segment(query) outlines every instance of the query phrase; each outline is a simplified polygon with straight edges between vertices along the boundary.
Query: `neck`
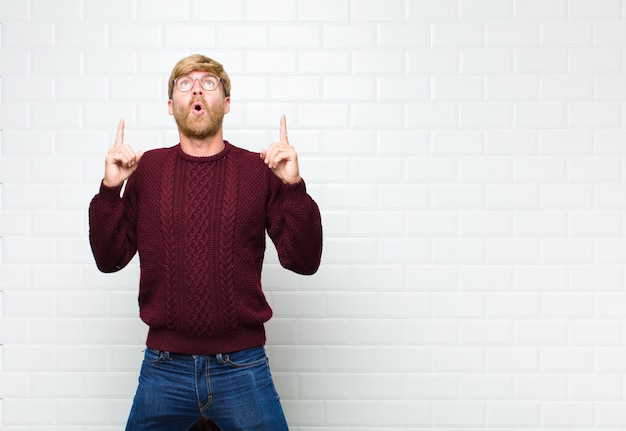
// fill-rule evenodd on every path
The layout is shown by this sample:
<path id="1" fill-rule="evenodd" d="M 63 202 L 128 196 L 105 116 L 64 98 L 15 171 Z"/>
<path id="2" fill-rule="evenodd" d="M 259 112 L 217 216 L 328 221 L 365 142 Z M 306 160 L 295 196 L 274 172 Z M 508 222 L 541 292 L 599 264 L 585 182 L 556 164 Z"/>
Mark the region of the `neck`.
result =
<path id="1" fill-rule="evenodd" d="M 198 157 L 207 157 L 215 155 L 221 152 L 225 147 L 221 131 L 215 135 L 201 139 L 191 138 L 186 136 L 179 132 L 181 149 L 185 153 L 191 156 Z"/>

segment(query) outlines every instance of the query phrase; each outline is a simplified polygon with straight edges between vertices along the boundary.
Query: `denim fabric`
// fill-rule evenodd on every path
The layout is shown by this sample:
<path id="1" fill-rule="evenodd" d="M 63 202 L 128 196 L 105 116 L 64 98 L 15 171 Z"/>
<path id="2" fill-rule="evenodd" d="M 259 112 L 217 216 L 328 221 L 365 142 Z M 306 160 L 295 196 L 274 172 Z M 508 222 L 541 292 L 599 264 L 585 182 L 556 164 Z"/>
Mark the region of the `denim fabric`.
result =
<path id="1" fill-rule="evenodd" d="M 139 384 L 125 431 L 186 431 L 202 416 L 212 419 L 223 431 L 289 431 L 272 379 L 266 354 L 263 346 L 234 353 L 208 356 L 180 355 L 146 348 L 139 378 Z"/>

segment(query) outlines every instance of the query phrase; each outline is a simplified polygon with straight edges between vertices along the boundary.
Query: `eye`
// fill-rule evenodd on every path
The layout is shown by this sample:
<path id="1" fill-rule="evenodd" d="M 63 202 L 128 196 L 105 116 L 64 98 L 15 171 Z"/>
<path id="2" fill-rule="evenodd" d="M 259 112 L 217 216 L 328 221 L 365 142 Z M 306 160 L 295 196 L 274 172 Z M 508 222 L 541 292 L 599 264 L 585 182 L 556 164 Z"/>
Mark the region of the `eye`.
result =
<path id="1" fill-rule="evenodd" d="M 217 87 L 218 81 L 216 77 L 212 76 L 204 76 L 202 80 L 202 84 L 205 89 L 209 90 L 213 90 Z"/>
<path id="2" fill-rule="evenodd" d="M 187 78 L 185 78 L 178 81 L 178 85 L 180 89 L 187 89 L 192 87 L 192 83 L 191 79 Z"/>

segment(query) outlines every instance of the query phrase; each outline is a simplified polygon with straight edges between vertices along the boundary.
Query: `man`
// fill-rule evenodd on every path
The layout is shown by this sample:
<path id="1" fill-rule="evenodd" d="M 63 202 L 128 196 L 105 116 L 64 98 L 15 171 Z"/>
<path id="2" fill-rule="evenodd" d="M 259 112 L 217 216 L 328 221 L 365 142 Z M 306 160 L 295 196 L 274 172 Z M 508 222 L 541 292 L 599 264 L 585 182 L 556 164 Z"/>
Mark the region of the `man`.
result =
<path id="1" fill-rule="evenodd" d="M 124 122 L 120 120 L 114 145 L 106 154 L 104 179 L 89 208 L 90 243 L 98 268 L 105 273 L 123 269 L 138 251 L 141 271 L 139 293 L 140 316 L 149 328 L 139 383 L 126 428 L 130 431 L 187 431 L 199 417 L 211 418 L 223 431 L 280 431 L 288 429 L 273 383 L 264 349 L 265 337 L 264 324 L 273 314 L 260 287 L 266 232 L 276 246 L 280 263 L 286 268 L 300 274 L 311 274 L 317 271 L 321 259 L 322 231 L 319 209 L 308 193 L 299 172 L 297 152 L 289 143 L 285 117 L 280 119 L 280 140 L 257 154 L 238 148 L 223 140 L 222 121 L 230 106 L 230 79 L 220 63 L 201 55 L 193 55 L 178 61 L 170 76 L 168 109 L 178 125 L 180 142 L 177 146 L 138 153 L 124 142 Z"/>

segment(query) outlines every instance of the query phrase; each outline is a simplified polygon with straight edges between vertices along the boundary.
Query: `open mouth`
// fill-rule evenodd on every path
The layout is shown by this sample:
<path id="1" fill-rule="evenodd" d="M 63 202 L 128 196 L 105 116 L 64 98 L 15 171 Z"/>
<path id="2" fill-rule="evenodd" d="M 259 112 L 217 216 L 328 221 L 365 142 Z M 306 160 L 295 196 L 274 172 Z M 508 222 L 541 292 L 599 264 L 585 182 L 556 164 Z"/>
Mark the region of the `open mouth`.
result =
<path id="1" fill-rule="evenodd" d="M 192 105 L 192 111 L 197 115 L 202 115 L 205 111 L 204 105 L 200 102 L 194 102 Z"/>

